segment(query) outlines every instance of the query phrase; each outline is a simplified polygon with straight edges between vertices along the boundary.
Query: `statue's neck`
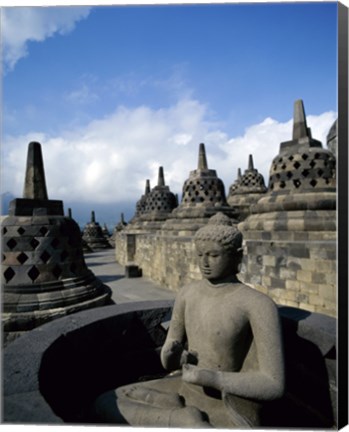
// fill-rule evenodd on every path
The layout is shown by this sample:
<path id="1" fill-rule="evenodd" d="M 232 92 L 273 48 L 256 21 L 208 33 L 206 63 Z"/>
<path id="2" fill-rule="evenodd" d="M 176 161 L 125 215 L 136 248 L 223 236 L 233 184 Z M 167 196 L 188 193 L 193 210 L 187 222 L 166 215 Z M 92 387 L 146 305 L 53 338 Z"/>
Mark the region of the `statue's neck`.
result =
<path id="1" fill-rule="evenodd" d="M 241 283 L 237 277 L 236 275 L 229 275 L 228 277 L 213 280 L 205 279 L 205 280 L 209 286 L 215 287 L 219 287 L 220 285 L 224 285 L 229 283 L 232 284 L 237 283 Z"/>

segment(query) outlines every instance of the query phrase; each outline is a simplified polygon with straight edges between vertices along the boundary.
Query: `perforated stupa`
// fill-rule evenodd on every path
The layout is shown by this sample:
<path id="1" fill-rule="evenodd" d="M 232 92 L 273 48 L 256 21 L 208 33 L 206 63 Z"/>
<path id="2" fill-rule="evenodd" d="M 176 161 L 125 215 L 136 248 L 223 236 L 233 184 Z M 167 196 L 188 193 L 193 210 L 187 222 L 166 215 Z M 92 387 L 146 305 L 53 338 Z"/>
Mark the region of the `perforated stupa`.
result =
<path id="1" fill-rule="evenodd" d="M 205 146 L 202 142 L 199 147 L 198 168 L 190 172 L 189 178 L 184 182 L 181 203 L 169 216 L 169 218 L 164 225 L 163 229 L 179 233 L 195 232 L 199 227 L 205 224 L 209 218 L 218 212 L 222 212 L 233 218 L 237 215 L 236 210 L 229 206 L 226 199 L 224 183 L 217 175 L 216 170 L 208 168 Z"/>
<path id="2" fill-rule="evenodd" d="M 14 199 L 9 205 L 9 216 L 3 220 L 2 231 L 3 259 L 2 263 L 3 309 L 2 319 L 5 333 L 10 332 L 26 331 L 54 318 L 74 312 L 78 310 L 103 305 L 109 301 L 111 292 L 108 287 L 102 284 L 86 266 L 83 255 L 80 230 L 78 224 L 69 216 L 64 216 L 62 201 L 48 199 L 43 162 L 40 143 L 30 142 L 28 149 L 27 163 L 23 198 Z"/>
<path id="3" fill-rule="evenodd" d="M 336 158 L 332 152 L 323 148 L 321 142 L 312 138 L 311 132 L 307 124 L 302 100 L 297 100 L 294 105 L 293 140 L 281 143 L 279 153 L 273 160 L 271 165 L 268 190 L 252 208 L 252 214 L 238 226 L 243 233 L 246 244 L 245 271 L 246 282 L 269 292 L 272 297 L 278 302 L 315 311 L 334 315 L 336 311 L 335 295 L 336 285 Z"/>
<path id="4" fill-rule="evenodd" d="M 249 155 L 248 167 L 242 176 L 240 171 L 238 173 L 238 177 L 234 183 L 230 186 L 227 201 L 229 205 L 237 209 L 239 214 L 239 220 L 244 220 L 250 213 L 250 207 L 258 201 L 262 194 L 266 193 L 267 189 L 265 185 L 264 178 L 254 167 L 253 159 L 252 155 Z"/>

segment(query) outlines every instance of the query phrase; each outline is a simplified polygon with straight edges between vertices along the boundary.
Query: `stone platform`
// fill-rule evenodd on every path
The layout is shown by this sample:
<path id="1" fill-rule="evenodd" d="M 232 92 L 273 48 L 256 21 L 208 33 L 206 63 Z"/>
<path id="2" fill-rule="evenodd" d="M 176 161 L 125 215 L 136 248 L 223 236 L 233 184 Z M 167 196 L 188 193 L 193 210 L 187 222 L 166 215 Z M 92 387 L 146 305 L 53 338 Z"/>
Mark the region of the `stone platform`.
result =
<path id="1" fill-rule="evenodd" d="M 112 295 L 111 300 L 117 304 L 136 301 L 161 300 L 174 300 L 176 292 L 167 289 L 145 277 L 129 278 L 125 277 L 125 267 L 119 264 L 115 260 L 115 252 L 112 248 L 106 250 L 85 254 L 85 261 L 88 268 L 105 284 L 112 290 Z"/>
<path id="2" fill-rule="evenodd" d="M 166 374 L 160 365 L 159 350 L 164 341 L 173 303 L 169 300 L 140 302 L 126 301 L 122 304 L 101 307 L 72 314 L 48 323 L 35 329 L 12 342 L 3 352 L 3 397 L 2 424 L 68 425 L 98 424 L 91 414 L 90 407 L 96 397 L 103 392 L 136 381 L 158 378 Z M 286 394 L 281 400 L 268 403 L 263 414 L 263 426 L 267 428 L 336 429 L 337 398 L 336 371 L 336 322 L 334 318 L 293 308 L 281 307 L 280 312 L 284 337 L 286 368 Z"/>

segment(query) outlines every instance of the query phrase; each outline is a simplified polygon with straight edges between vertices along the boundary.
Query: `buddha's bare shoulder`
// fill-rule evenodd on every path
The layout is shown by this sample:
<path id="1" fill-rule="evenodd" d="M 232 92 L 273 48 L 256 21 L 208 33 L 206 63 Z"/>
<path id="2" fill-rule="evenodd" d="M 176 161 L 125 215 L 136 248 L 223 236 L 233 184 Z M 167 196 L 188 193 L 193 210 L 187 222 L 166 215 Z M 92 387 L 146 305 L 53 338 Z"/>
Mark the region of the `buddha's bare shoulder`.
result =
<path id="1" fill-rule="evenodd" d="M 197 295 L 203 287 L 205 283 L 203 280 L 198 280 L 196 281 L 192 281 L 187 284 L 183 285 L 179 290 L 176 297 L 180 297 L 184 298 L 188 296 L 195 295 Z"/>
<path id="2" fill-rule="evenodd" d="M 240 288 L 238 293 L 240 301 L 244 304 L 247 309 L 256 313 L 261 314 L 265 313 L 265 312 L 277 309 L 275 302 L 267 295 L 245 284 L 241 283 Z"/>

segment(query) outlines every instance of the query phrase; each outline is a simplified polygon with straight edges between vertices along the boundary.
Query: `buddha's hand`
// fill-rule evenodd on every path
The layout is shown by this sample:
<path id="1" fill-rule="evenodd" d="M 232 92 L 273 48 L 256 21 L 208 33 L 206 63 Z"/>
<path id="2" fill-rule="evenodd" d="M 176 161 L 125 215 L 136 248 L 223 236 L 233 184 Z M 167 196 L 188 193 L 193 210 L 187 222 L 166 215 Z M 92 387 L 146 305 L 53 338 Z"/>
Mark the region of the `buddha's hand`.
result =
<path id="1" fill-rule="evenodd" d="M 191 364 L 197 364 L 198 362 L 197 354 L 195 351 L 191 351 L 185 350 L 182 343 L 176 340 L 175 340 L 166 344 L 163 348 L 162 353 L 163 363 L 166 369 L 175 370 L 179 368 L 184 364 L 190 363 Z"/>
<path id="2" fill-rule="evenodd" d="M 218 374 L 215 370 L 205 369 L 201 368 L 194 365 L 184 364 L 182 367 L 182 379 L 186 382 L 198 385 L 210 387 L 218 389 Z"/>
<path id="3" fill-rule="evenodd" d="M 175 370 L 181 367 L 181 360 L 184 350 L 182 343 L 176 340 L 168 341 L 163 347 L 162 352 L 162 359 L 164 367 L 169 370 Z"/>
<path id="4" fill-rule="evenodd" d="M 196 351 L 191 351 L 183 350 L 181 357 L 180 364 L 182 366 L 186 364 L 188 364 L 197 365 L 198 361 L 198 355 Z"/>

